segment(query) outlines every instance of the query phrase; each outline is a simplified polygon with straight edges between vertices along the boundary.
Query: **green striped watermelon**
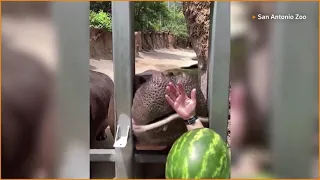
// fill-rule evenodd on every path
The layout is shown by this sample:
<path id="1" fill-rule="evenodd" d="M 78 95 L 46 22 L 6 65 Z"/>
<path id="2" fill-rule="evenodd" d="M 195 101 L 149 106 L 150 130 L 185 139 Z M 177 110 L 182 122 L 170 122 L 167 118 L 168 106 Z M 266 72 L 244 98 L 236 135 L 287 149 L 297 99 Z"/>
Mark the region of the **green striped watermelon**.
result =
<path id="1" fill-rule="evenodd" d="M 166 178 L 169 179 L 190 179 L 188 178 L 196 179 L 205 178 L 209 179 L 216 178 L 230 178 L 230 156 L 229 151 L 227 145 L 223 140 L 217 133 L 210 129 L 206 128 L 201 128 L 186 132 L 174 143 L 168 155 L 166 165 Z"/>

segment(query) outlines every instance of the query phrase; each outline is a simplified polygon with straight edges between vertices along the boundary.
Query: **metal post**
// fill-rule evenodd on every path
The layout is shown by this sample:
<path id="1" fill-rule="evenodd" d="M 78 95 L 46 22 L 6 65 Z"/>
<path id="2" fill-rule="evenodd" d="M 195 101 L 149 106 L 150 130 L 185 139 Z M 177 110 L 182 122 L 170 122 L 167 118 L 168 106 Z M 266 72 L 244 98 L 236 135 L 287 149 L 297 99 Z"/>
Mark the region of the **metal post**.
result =
<path id="1" fill-rule="evenodd" d="M 318 88 L 317 79 L 318 37 L 317 27 L 318 17 L 318 7 L 317 3 L 307 2 L 279 2 L 275 4 L 276 10 L 275 14 L 291 14 L 295 16 L 295 14 L 305 15 L 307 19 L 303 20 L 273 20 L 274 26 L 274 34 L 272 35 L 273 59 L 272 68 L 273 72 L 272 85 L 272 126 L 271 126 L 273 162 L 274 172 L 277 178 L 310 178 L 312 143 L 315 134 L 314 129 L 314 124 L 317 119 L 317 94 Z"/>
<path id="2" fill-rule="evenodd" d="M 114 71 L 115 93 L 116 115 L 117 122 L 115 144 L 114 143 L 116 157 L 115 162 L 115 168 L 116 178 L 133 178 L 133 172 L 132 168 L 133 158 L 133 148 L 131 119 L 131 115 L 133 83 L 135 68 L 134 43 L 133 20 L 133 2 L 124 1 L 122 2 L 112 2 L 112 21 L 113 53 Z"/>
<path id="3" fill-rule="evenodd" d="M 229 105 L 228 101 L 229 95 L 229 76 L 230 54 L 230 2 L 219 2 L 215 1 L 213 5 L 211 2 L 210 21 L 209 61 L 208 72 L 208 95 L 209 117 L 210 122 L 209 123 L 210 128 L 216 131 L 226 142 L 227 138 L 227 129 L 228 117 Z"/>
<path id="4" fill-rule="evenodd" d="M 88 45 L 89 39 L 89 23 L 88 19 L 89 11 L 89 2 L 76 3 L 60 2 L 53 2 L 53 16 L 55 23 L 56 31 L 58 35 L 59 61 L 59 67 L 57 80 L 58 90 L 59 115 L 56 129 L 57 133 L 57 146 L 60 147 L 56 150 L 59 160 L 57 171 L 56 178 L 89 178 L 89 147 L 89 113 L 88 109 L 89 99 L 89 83 L 88 63 L 89 51 Z"/>

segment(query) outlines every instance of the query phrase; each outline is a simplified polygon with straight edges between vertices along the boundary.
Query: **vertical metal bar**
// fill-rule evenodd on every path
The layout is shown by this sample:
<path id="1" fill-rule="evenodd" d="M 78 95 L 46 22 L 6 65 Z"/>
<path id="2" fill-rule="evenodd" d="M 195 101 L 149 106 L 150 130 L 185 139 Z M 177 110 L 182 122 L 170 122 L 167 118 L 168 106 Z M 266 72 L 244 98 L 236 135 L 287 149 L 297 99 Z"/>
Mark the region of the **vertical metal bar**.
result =
<path id="1" fill-rule="evenodd" d="M 225 141 L 227 138 L 227 125 L 229 106 L 228 100 L 229 92 L 229 76 L 230 54 L 230 2 L 219 2 L 215 1 L 215 2 L 211 4 L 210 19 L 211 17 L 210 24 L 211 28 L 210 37 L 209 61 L 208 72 L 209 70 L 208 81 L 208 94 L 209 116 L 210 122 L 209 124 L 210 128 L 214 130 L 221 135 L 221 136 Z"/>
<path id="2" fill-rule="evenodd" d="M 88 64 L 89 50 L 88 46 L 89 40 L 89 24 L 88 20 L 89 10 L 89 2 L 76 3 L 60 2 L 53 2 L 53 16 L 58 37 L 59 61 L 58 78 L 57 76 L 58 88 L 59 118 L 57 130 L 58 147 L 57 152 L 60 156 L 58 166 L 57 178 L 89 178 L 89 162 L 90 164 L 89 153 L 89 113 L 88 109 L 89 105 L 89 81 Z"/>
<path id="3" fill-rule="evenodd" d="M 271 142 L 273 155 L 273 166 L 276 177 L 281 178 L 311 178 L 311 163 L 312 141 L 315 134 L 313 126 L 317 116 L 317 77 L 318 35 L 317 29 L 318 15 L 318 7 L 316 3 L 308 2 L 279 2 L 275 4 L 276 10 L 275 14 L 290 14 L 295 16 L 296 13 L 306 16 L 307 20 L 274 20 L 274 33 L 272 36 L 273 57 L 272 68 L 273 72 L 272 85 L 272 121 L 271 132 L 272 138 Z"/>
<path id="4" fill-rule="evenodd" d="M 115 93 L 116 117 L 118 126 L 117 130 L 121 135 L 122 136 L 128 135 L 126 144 L 124 148 L 115 147 L 116 158 L 115 163 L 115 168 L 116 178 L 133 178 L 132 172 L 133 150 L 133 145 L 131 127 L 131 116 L 133 81 L 135 64 L 134 47 L 133 16 L 133 2 L 124 1 L 122 2 L 112 2 L 112 21 L 113 43 L 113 53 L 114 71 Z M 116 141 L 118 140 L 116 136 Z"/>

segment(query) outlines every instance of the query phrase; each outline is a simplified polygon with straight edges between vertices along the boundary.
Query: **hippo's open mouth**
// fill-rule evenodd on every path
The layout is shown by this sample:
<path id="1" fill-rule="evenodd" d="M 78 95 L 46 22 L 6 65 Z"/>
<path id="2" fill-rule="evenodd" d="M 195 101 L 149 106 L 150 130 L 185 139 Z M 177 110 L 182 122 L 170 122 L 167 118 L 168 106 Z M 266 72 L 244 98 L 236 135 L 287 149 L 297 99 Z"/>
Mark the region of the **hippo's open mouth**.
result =
<path id="1" fill-rule="evenodd" d="M 132 124 L 133 132 L 138 133 L 142 133 L 159 127 L 162 126 L 167 127 L 163 125 L 165 125 L 172 121 L 177 120 L 181 117 L 176 113 L 173 114 L 168 116 L 160 120 L 155 122 L 151 122 L 150 124 L 144 125 L 136 125 L 134 119 L 132 119 Z M 206 117 L 199 117 L 200 121 L 203 122 L 208 122 L 208 118 Z"/>

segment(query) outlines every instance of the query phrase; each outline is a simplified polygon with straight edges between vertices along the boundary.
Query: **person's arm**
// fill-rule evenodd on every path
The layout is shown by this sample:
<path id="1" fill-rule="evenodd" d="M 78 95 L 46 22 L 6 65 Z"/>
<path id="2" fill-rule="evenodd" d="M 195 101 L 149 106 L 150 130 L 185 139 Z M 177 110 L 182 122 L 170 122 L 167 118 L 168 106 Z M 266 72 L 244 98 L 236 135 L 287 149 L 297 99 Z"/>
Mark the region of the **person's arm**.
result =
<path id="1" fill-rule="evenodd" d="M 191 98 L 189 98 L 186 94 L 185 90 L 181 83 L 177 83 L 177 88 L 171 81 L 166 88 L 166 92 L 165 97 L 167 101 L 171 106 L 184 121 L 188 130 L 188 131 L 199 128 L 204 128 L 203 124 L 202 123 L 199 118 L 195 115 L 196 103 L 196 89 L 191 90 Z"/>
<path id="2" fill-rule="evenodd" d="M 198 116 L 195 115 L 190 118 L 186 119 L 184 119 L 184 121 L 185 123 L 188 130 L 188 131 L 199 128 L 204 128 L 203 124 L 202 123 L 198 117 Z"/>
<path id="3" fill-rule="evenodd" d="M 204 127 L 200 120 L 198 119 L 197 119 L 194 124 L 186 125 L 186 126 L 188 130 L 189 131 L 194 129 L 203 128 L 204 128 Z"/>

